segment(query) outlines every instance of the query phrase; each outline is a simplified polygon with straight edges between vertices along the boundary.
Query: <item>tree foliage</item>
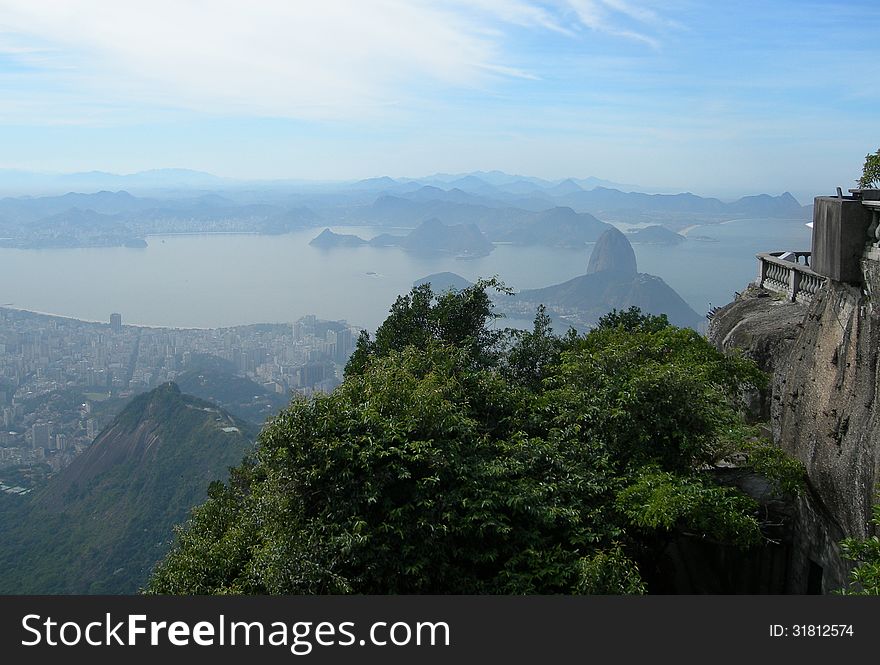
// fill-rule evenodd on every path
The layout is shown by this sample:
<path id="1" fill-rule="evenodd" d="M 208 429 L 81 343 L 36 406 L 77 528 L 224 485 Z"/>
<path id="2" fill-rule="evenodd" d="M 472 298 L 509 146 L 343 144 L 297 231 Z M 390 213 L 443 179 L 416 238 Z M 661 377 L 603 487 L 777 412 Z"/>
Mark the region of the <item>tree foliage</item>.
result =
<path id="1" fill-rule="evenodd" d="M 866 155 L 862 175 L 858 181 L 859 188 L 880 188 L 880 148 L 875 153 Z"/>
<path id="2" fill-rule="evenodd" d="M 469 350 L 471 361 L 481 365 L 492 364 L 498 359 L 501 341 L 506 337 L 506 330 L 486 325 L 501 317 L 493 312 L 494 306 L 486 289 L 507 293 L 511 292 L 498 279 L 481 279 L 475 284 L 459 291 L 451 290 L 435 295 L 429 282 L 415 287 L 408 294 L 398 297 L 390 310 L 389 315 L 377 331 L 374 339 L 365 331 L 361 331 L 355 350 L 345 369 L 345 375 L 363 374 L 369 361 L 409 347 L 424 350 L 431 344 L 447 345 Z"/>
<path id="3" fill-rule="evenodd" d="M 845 595 L 880 595 L 880 537 L 873 535 L 863 539 L 847 538 L 841 542 L 842 555 L 846 559 L 857 563 L 856 567 L 851 571 L 849 586 L 840 592 Z M 871 526 L 875 529 L 880 529 L 880 504 L 874 504 L 872 512 Z"/>
<path id="4" fill-rule="evenodd" d="M 197 509 L 145 590 L 151 593 L 516 593 L 635 593 L 647 590 L 638 568 L 645 544 L 678 530 L 746 547 L 760 539 L 753 503 L 733 490 L 720 488 L 703 469 L 733 444 L 745 441 L 746 429 L 733 405 L 739 390 L 762 379 L 753 363 L 723 356 L 695 332 L 670 326 L 664 317 L 645 316 L 636 310 L 611 315 L 587 335 L 553 336 L 546 313 L 539 310 L 533 331 L 517 333 L 497 329 L 486 289 L 501 286 L 489 280 L 461 292 L 436 295 L 425 286 L 398 300 L 373 340 L 363 334 L 341 385 L 331 394 L 296 400 L 261 432 L 255 457 L 237 469 L 228 484 L 212 484 L 208 501 Z"/>

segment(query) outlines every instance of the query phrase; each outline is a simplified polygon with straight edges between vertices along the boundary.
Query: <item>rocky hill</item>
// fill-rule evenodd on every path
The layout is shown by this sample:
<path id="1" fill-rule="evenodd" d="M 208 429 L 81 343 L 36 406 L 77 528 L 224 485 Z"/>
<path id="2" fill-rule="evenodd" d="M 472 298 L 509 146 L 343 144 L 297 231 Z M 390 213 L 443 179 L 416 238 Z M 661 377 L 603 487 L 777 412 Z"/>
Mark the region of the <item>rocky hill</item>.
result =
<path id="1" fill-rule="evenodd" d="M 621 275 L 635 275 L 637 271 L 637 264 L 635 254 L 629 241 L 620 231 L 613 227 L 603 233 L 595 244 L 587 266 L 587 275 L 606 271 L 619 273 Z"/>
<path id="2" fill-rule="evenodd" d="M 675 326 L 698 327 L 703 320 L 681 297 L 678 293 L 657 276 L 638 272 L 635 254 L 625 235 L 613 227 L 601 235 L 591 254 L 586 273 L 560 284 L 520 292 L 514 299 L 521 313 L 540 304 L 571 316 L 571 323 L 589 327 L 600 317 L 613 309 L 623 310 L 634 306 L 646 313 L 665 314 Z"/>

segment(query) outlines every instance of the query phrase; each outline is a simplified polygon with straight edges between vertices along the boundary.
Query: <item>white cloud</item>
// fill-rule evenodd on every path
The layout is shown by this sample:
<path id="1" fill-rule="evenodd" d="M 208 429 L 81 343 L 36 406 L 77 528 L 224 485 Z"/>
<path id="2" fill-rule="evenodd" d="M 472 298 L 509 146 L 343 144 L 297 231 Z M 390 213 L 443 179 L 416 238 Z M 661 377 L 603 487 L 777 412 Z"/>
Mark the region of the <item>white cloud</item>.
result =
<path id="1" fill-rule="evenodd" d="M 660 21 L 656 13 L 622 0 L 539 2 L 535 0 L 322 0 L 318 2 L 273 0 L 247 2 L 240 0 L 0 0 L 0 54 L 39 70 L 60 89 L 109 104 L 133 104 L 211 112 L 320 119 L 366 115 L 430 86 L 479 87 L 496 77 L 538 78 L 519 62 L 509 62 L 506 31 L 515 27 L 538 30 L 578 44 L 576 32 L 584 27 L 656 46 L 656 40 L 640 31 L 618 25 L 617 17 L 648 25 Z"/>
<path id="2" fill-rule="evenodd" d="M 644 24 L 677 28 L 681 27 L 679 23 L 666 19 L 649 7 L 637 5 L 629 0 L 602 0 L 603 4 L 609 8 Z"/>
<path id="3" fill-rule="evenodd" d="M 563 3 L 573 10 L 581 24 L 595 31 L 643 43 L 655 49 L 659 48 L 660 43 L 657 38 L 648 34 L 647 28 L 661 26 L 675 27 L 674 23 L 661 18 L 657 13 L 648 8 L 636 5 L 626 0 L 563 0 Z M 635 23 L 639 28 L 625 27 L 627 23 Z"/>
<path id="4" fill-rule="evenodd" d="M 567 35 L 574 35 L 573 31 L 549 9 L 538 4 L 519 0 L 452 0 L 451 4 L 459 4 L 462 8 L 480 11 L 506 22 L 524 27 L 540 27 Z"/>

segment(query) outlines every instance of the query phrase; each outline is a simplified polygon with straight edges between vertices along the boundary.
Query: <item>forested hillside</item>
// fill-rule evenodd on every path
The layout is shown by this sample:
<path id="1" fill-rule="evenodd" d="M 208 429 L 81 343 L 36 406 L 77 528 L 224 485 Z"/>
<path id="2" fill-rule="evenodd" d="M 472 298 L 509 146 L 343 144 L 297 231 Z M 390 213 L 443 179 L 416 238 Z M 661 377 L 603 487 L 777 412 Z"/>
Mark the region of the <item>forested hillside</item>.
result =
<path id="1" fill-rule="evenodd" d="M 233 417 L 215 405 L 180 393 L 175 384 L 166 384 L 133 400 L 82 455 L 38 492 L 30 497 L 4 497 L 0 501 L 0 521 L 3 531 L 0 541 L 0 593 L 133 593 L 144 585 L 154 565 L 168 550 L 172 525 L 185 519 L 192 507 L 205 499 L 209 482 L 226 478 L 230 466 L 237 464 L 250 449 L 256 433 L 254 426 Z"/>

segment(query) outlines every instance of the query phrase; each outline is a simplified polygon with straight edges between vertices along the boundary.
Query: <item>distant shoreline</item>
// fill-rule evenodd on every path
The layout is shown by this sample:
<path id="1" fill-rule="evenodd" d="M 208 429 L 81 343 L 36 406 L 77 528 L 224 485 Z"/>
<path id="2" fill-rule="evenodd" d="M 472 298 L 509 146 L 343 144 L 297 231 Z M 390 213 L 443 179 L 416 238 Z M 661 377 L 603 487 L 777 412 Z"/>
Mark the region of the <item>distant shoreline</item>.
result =
<path id="1" fill-rule="evenodd" d="M 688 237 L 688 234 L 695 229 L 706 225 L 704 224 L 694 224 L 683 229 L 678 232 L 681 236 Z"/>
<path id="2" fill-rule="evenodd" d="M 156 325 L 136 323 L 125 323 L 122 327 L 137 328 L 141 328 L 153 330 L 181 330 L 186 331 L 190 330 L 199 331 L 226 330 L 251 326 L 268 325 L 292 325 L 293 322 L 258 322 L 254 323 L 242 324 L 232 326 L 204 327 L 192 326 L 176 326 Z M 17 307 L 12 304 L 4 304 L 0 306 L 0 310 L 6 309 L 33 315 L 64 319 L 76 322 L 109 326 L 109 321 L 85 319 L 78 317 Z"/>
<path id="3" fill-rule="evenodd" d="M 192 231 L 188 232 L 168 232 L 145 234 L 143 238 L 159 238 L 169 236 L 187 236 L 210 235 L 277 235 L 275 234 L 264 233 L 256 231 Z"/>
<path id="4" fill-rule="evenodd" d="M 716 222 L 705 222 L 691 225 L 677 232 L 681 235 L 687 237 L 690 232 L 699 227 L 708 227 L 726 225 L 738 222 L 759 221 L 763 220 L 784 221 L 801 221 L 794 218 L 776 218 L 754 217 L 745 217 L 741 218 L 737 218 Z"/>

